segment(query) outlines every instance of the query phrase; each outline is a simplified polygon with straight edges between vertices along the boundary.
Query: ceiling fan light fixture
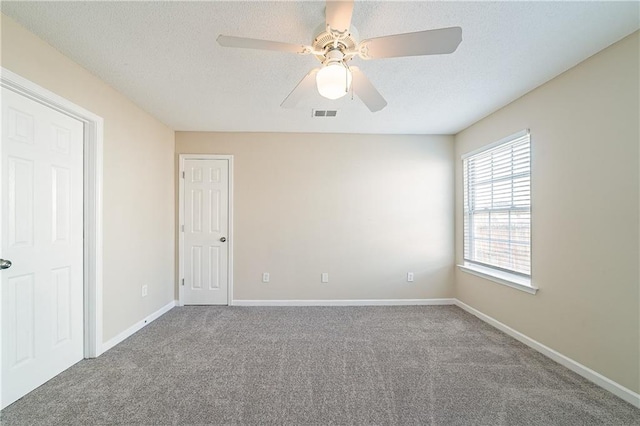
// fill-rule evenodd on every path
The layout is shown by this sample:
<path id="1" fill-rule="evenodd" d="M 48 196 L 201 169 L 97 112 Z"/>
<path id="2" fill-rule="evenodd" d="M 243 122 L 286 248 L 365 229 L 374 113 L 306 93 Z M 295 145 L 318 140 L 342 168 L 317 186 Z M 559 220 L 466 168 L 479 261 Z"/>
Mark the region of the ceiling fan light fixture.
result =
<path id="1" fill-rule="evenodd" d="M 316 76 L 316 83 L 319 94 L 328 99 L 335 100 L 347 94 L 351 86 L 352 76 L 351 71 L 340 61 L 330 62 L 319 70 Z"/>

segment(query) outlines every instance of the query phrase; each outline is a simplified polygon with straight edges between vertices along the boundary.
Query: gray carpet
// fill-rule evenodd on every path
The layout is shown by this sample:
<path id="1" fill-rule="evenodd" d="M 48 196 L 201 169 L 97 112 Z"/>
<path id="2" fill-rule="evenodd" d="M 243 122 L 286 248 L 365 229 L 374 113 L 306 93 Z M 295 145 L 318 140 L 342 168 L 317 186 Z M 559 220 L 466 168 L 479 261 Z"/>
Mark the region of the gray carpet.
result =
<path id="1" fill-rule="evenodd" d="M 290 308 L 190 307 L 176 308 L 97 359 L 82 361 L 1 412 L 3 425 L 188 424 L 247 424 L 330 425 L 334 424 L 427 425 L 640 425 L 640 410 L 623 401 L 458 308 L 451 306 L 415 306 L 407 307 L 300 307 Z"/>

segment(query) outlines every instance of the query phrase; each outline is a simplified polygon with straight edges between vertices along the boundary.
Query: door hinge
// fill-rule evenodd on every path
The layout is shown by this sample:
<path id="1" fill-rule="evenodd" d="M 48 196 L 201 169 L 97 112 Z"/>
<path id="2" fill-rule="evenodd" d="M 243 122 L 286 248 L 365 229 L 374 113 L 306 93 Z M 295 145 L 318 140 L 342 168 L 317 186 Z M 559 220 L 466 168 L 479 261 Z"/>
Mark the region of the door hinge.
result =
<path id="1" fill-rule="evenodd" d="M 181 283 L 182 286 L 184 286 L 184 278 L 182 278 Z"/>
<path id="2" fill-rule="evenodd" d="M 184 232 L 184 225 L 181 225 L 181 232 Z"/>
<path id="3" fill-rule="evenodd" d="M 185 171 L 182 171 L 182 177 L 184 180 L 185 176 Z"/>

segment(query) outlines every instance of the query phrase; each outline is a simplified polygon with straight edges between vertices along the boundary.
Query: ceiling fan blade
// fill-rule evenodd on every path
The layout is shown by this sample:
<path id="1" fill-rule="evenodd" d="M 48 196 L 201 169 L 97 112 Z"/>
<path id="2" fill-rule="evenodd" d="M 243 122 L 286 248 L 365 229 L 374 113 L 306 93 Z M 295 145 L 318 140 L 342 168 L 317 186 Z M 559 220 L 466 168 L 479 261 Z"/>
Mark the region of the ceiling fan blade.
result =
<path id="1" fill-rule="evenodd" d="M 348 32 L 351 23 L 353 8 L 353 0 L 326 0 L 326 24 L 332 29 L 341 33 Z"/>
<path id="2" fill-rule="evenodd" d="M 308 48 L 306 46 L 280 42 L 232 36 L 219 35 L 217 39 L 218 44 L 225 47 L 256 49 L 278 51 L 296 53 L 302 54 L 307 52 Z"/>
<path id="3" fill-rule="evenodd" d="M 397 57 L 426 55 L 443 54 L 453 53 L 462 41 L 462 29 L 459 27 L 446 28 L 379 37 L 362 41 L 359 45 L 360 55 L 363 59 L 373 59 Z"/>
<path id="4" fill-rule="evenodd" d="M 293 90 L 285 99 L 282 103 L 280 107 L 287 108 L 293 108 L 304 98 L 310 97 L 316 89 L 316 75 L 320 68 L 315 68 L 308 73 L 298 84 Z"/>
<path id="5" fill-rule="evenodd" d="M 350 69 L 352 73 L 352 88 L 355 93 L 373 113 L 382 109 L 387 105 L 386 101 L 369 80 L 358 67 L 351 66 Z"/>

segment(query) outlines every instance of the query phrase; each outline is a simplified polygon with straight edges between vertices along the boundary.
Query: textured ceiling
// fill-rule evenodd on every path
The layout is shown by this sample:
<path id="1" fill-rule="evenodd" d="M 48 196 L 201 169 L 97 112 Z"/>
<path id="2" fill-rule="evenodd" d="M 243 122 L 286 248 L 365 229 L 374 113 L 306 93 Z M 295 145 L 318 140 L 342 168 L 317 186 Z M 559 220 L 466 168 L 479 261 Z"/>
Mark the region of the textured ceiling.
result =
<path id="1" fill-rule="evenodd" d="M 463 40 L 457 51 L 450 55 L 368 60 L 353 59 L 388 102 L 386 109 L 372 114 L 359 99 L 325 100 L 318 95 L 294 109 L 281 109 L 280 103 L 308 71 L 319 64 L 314 57 L 268 51 L 222 48 L 214 41 L 219 34 L 310 44 L 316 27 L 324 22 L 324 2 L 216 2 L 1 2 L 2 11 L 133 100 L 137 104 L 175 130 L 427 134 L 454 134 L 639 28 L 639 2 L 388 2 L 356 1 L 352 22 L 362 38 L 455 26 L 463 27 Z M 312 118 L 311 108 L 339 110 L 337 118 Z"/>

